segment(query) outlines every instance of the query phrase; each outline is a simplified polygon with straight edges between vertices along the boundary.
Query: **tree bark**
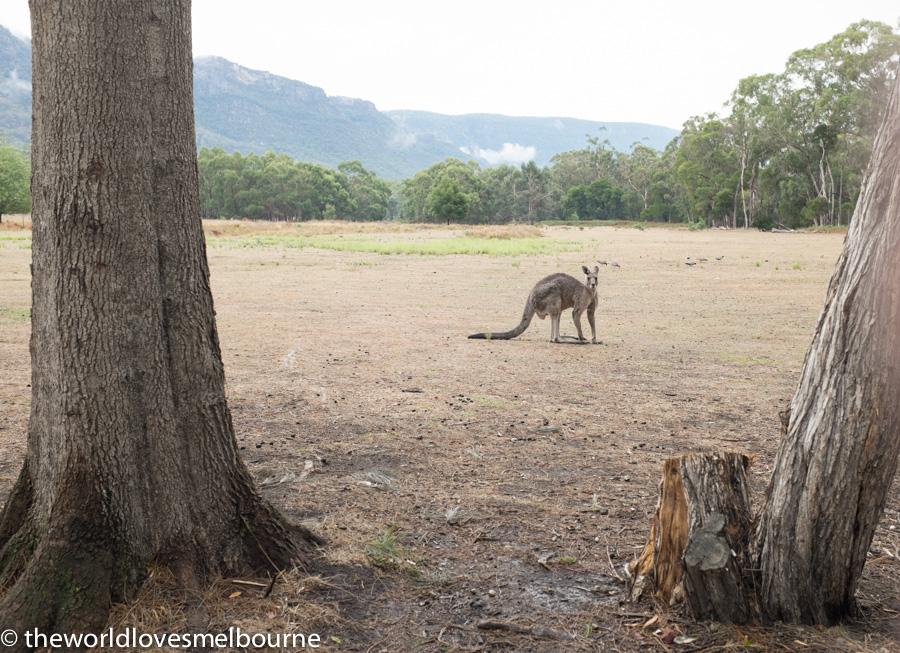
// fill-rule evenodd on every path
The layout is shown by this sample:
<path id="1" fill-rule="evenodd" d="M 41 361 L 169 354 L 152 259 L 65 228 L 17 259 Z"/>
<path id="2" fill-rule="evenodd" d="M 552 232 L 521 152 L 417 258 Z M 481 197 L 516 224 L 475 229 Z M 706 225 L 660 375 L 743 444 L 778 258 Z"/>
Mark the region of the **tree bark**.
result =
<path id="1" fill-rule="evenodd" d="M 734 453 L 685 456 L 682 463 L 682 478 L 688 517 L 688 537 L 683 559 L 684 567 L 684 595 L 695 618 L 716 620 L 732 623 L 745 623 L 755 620 L 759 613 L 753 588 L 751 565 L 752 521 L 746 471 L 750 463 L 747 456 Z"/>
<path id="2" fill-rule="evenodd" d="M 25 464 L 0 517 L 0 623 L 19 630 L 36 627 L 51 631 L 89 630 L 103 624 L 111 602 L 125 600 L 140 586 L 150 561 L 170 565 L 186 583 L 200 582 L 211 574 L 282 568 L 303 561 L 315 536 L 291 526 L 258 494 L 239 456 L 228 406 L 200 218 L 193 115 L 189 0 L 74 0 L 65 3 L 31 0 L 33 35 L 33 189 L 32 402 Z"/>
<path id="3" fill-rule="evenodd" d="M 783 434 L 767 496 L 752 543 L 749 537 L 749 509 L 742 476 L 734 462 L 723 467 L 732 473 L 721 474 L 722 466 L 714 457 L 685 457 L 678 468 L 667 460 L 658 514 L 652 525 L 650 538 L 636 569 L 656 572 L 658 589 L 667 592 L 669 574 L 659 572 L 664 559 L 654 560 L 666 538 L 675 541 L 669 558 L 684 549 L 680 562 L 685 598 L 696 617 L 741 621 L 759 618 L 829 625 L 855 613 L 855 591 L 895 474 L 900 453 L 900 80 L 898 76 L 876 139 L 857 207 L 789 410 L 782 414 Z M 684 497 L 688 528 L 663 514 L 671 493 Z"/>
<path id="4" fill-rule="evenodd" d="M 826 303 L 815 332 L 791 406 L 787 432 L 780 445 L 758 532 L 763 601 L 771 618 L 812 623 L 831 623 L 853 613 L 856 587 L 896 469 L 900 442 L 900 81 L 898 77 L 877 136 L 867 173 L 842 254 L 828 289 Z"/>
<path id="5" fill-rule="evenodd" d="M 630 595 L 633 600 L 637 600 L 651 585 L 659 599 L 669 603 L 675 595 L 681 596 L 680 586 L 683 574 L 681 561 L 688 538 L 688 518 L 681 472 L 681 458 L 674 458 L 665 461 L 659 487 L 659 497 L 655 514 L 652 520 L 647 541 L 638 559 L 628 565 L 627 569 L 632 579 Z"/>
<path id="6" fill-rule="evenodd" d="M 751 517 L 746 475 L 749 459 L 742 454 L 725 453 L 708 455 L 688 455 L 667 460 L 664 464 L 657 510 L 652 522 L 648 541 L 638 559 L 628 567 L 634 580 L 631 595 L 636 600 L 650 584 L 655 589 L 657 597 L 666 602 L 685 597 L 694 618 L 747 624 L 758 616 L 758 609 L 753 592 L 746 589 L 753 586 L 748 573 L 751 561 Z"/>

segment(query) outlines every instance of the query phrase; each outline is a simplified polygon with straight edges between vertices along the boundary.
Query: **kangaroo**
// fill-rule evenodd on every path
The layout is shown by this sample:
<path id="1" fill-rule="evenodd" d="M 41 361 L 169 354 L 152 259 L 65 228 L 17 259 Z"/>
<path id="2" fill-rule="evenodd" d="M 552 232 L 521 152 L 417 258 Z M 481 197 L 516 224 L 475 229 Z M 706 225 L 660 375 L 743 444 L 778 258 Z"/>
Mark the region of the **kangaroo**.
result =
<path id="1" fill-rule="evenodd" d="M 581 315 L 586 311 L 592 334 L 591 342 L 597 344 L 595 321 L 595 312 L 598 302 L 597 289 L 599 266 L 595 266 L 592 271 L 584 265 L 582 269 L 587 279 L 584 284 L 568 274 L 558 273 L 550 275 L 540 280 L 534 287 L 528 297 L 520 323 L 513 330 L 496 333 L 477 333 L 467 336 L 471 339 L 494 339 L 505 340 L 514 338 L 522 334 L 528 327 L 535 313 L 542 319 L 550 314 L 551 319 L 551 331 L 550 342 L 556 343 L 563 342 L 560 333 L 560 316 L 563 310 L 573 308 L 573 320 L 577 330 L 579 343 L 584 344 L 588 342 L 583 335 L 581 325 Z"/>

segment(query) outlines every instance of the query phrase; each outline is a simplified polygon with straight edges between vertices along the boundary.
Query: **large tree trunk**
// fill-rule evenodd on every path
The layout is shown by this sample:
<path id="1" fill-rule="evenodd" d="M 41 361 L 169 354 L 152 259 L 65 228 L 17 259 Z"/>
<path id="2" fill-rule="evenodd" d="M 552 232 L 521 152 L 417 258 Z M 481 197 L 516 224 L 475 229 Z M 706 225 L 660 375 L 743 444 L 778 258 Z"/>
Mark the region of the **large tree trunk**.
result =
<path id="1" fill-rule="evenodd" d="M 854 612 L 857 585 L 896 470 L 900 448 L 900 81 L 898 77 L 878 135 L 855 214 L 789 410 L 783 416 L 784 433 L 754 542 L 748 537 L 748 511 L 743 476 L 733 462 L 723 466 L 715 455 L 668 460 L 664 468 L 660 502 L 647 546 L 633 567 L 638 577 L 653 578 L 658 592 L 666 599 L 683 573 L 684 596 L 696 616 L 726 621 L 746 621 L 760 615 L 768 619 L 831 625 Z M 694 515 L 723 516 L 713 522 Z"/>
<path id="2" fill-rule="evenodd" d="M 0 581 L 6 590 L 0 602 L 0 622 L 9 627 L 85 631 L 102 624 L 111 601 L 123 600 L 138 587 L 151 560 L 169 565 L 189 584 L 212 574 L 284 567 L 302 561 L 312 534 L 289 526 L 258 494 L 239 456 L 227 403 L 201 224 L 194 138 L 189 0 L 73 0 L 64 3 L 32 0 L 34 113 L 33 136 L 33 193 L 32 402 L 25 463 L 0 519 Z"/>
<path id="3" fill-rule="evenodd" d="M 771 618 L 816 623 L 831 623 L 853 612 L 856 587 L 896 469 L 900 442 L 900 82 L 898 78 L 875 142 L 868 170 L 845 244 L 791 406 L 787 431 L 780 446 L 759 529 L 760 563 L 763 601 Z"/>

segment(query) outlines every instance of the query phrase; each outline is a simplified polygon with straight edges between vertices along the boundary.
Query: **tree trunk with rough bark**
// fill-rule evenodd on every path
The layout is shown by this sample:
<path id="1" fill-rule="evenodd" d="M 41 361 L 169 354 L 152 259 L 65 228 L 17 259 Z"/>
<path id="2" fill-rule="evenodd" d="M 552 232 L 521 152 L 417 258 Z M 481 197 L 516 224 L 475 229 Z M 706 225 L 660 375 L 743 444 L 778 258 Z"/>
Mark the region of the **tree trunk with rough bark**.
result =
<path id="1" fill-rule="evenodd" d="M 0 624 L 20 630 L 37 627 L 52 631 L 88 631 L 103 624 L 111 602 L 125 600 L 140 586 L 150 562 L 169 565 L 187 585 L 200 582 L 211 574 L 280 569 L 303 561 L 315 536 L 289 524 L 258 494 L 239 456 L 228 407 L 200 216 L 193 115 L 190 0 L 72 0 L 65 3 L 31 0 L 33 39 L 33 193 L 32 399 L 25 464 L 0 517 Z"/>
<path id="2" fill-rule="evenodd" d="M 791 404 L 787 432 L 781 443 L 758 532 L 763 600 L 771 618 L 812 623 L 832 623 L 853 612 L 856 587 L 895 472 L 900 451 L 900 81 L 898 77 L 874 145 L 865 181 L 838 264 Z"/>
<path id="3" fill-rule="evenodd" d="M 782 416 L 784 430 L 766 500 L 752 543 L 745 537 L 747 521 L 734 515 L 749 514 L 742 482 L 726 483 L 727 476 L 689 473 L 684 464 L 672 471 L 673 460 L 666 463 L 659 510 L 651 526 L 651 537 L 635 569 L 658 575 L 657 588 L 664 593 L 670 585 L 671 572 L 658 573 L 663 560 L 653 560 L 651 543 L 675 540 L 670 552 L 684 551 L 679 569 L 684 575 L 684 596 L 696 616 L 724 621 L 752 620 L 757 614 L 766 619 L 829 625 L 855 613 L 855 595 L 866 557 L 896 472 L 900 447 L 900 80 L 898 76 L 879 131 L 857 206 L 790 408 Z M 668 494 L 684 495 L 686 514 L 691 515 L 690 505 L 705 505 L 726 518 L 710 528 L 685 527 L 676 519 L 661 519 L 668 489 Z M 701 456 L 705 467 L 714 471 L 714 456 Z M 690 476 L 706 477 L 691 490 Z M 729 535 L 729 524 L 740 525 Z"/>

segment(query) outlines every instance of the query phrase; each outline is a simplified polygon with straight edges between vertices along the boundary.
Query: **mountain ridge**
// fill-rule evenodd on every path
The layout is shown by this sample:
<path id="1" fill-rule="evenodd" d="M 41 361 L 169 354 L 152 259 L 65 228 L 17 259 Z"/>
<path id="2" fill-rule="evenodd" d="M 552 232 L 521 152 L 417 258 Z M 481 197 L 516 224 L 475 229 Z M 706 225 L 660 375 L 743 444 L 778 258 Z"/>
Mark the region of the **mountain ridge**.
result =
<path id="1" fill-rule="evenodd" d="M 282 152 L 296 159 L 333 166 L 343 161 L 358 160 L 383 177 L 396 179 L 409 176 L 448 157 L 474 159 L 483 165 L 516 164 L 532 159 L 544 166 L 558 152 L 584 147 L 589 135 L 609 140 L 612 146 L 623 151 L 638 141 L 660 149 L 679 132 L 675 129 L 641 123 L 603 122 L 561 117 L 514 117 L 488 113 L 453 115 L 407 110 L 379 111 L 371 101 L 344 96 L 330 96 L 322 89 L 304 82 L 248 68 L 218 56 L 203 56 L 194 59 L 194 95 L 198 147 L 214 147 L 246 153 Z M 31 114 L 30 79 L 30 44 L 0 25 L 0 134 L 16 144 L 27 144 L 30 138 Z"/>

